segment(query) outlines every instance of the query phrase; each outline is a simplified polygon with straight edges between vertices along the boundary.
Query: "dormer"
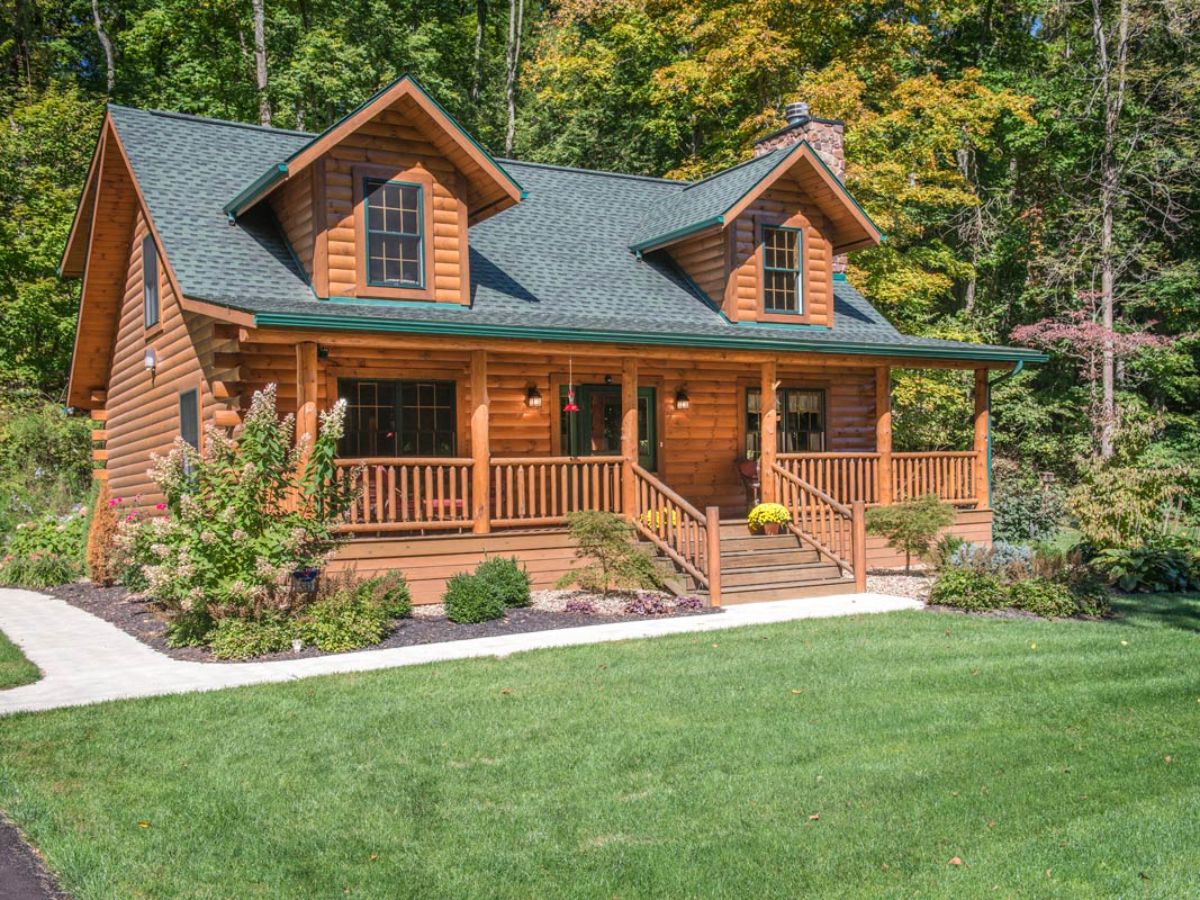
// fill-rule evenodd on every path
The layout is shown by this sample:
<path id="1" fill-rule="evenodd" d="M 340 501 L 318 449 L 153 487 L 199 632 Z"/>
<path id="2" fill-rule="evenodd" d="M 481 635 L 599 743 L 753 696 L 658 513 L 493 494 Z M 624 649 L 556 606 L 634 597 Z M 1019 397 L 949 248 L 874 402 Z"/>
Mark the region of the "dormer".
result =
<path id="1" fill-rule="evenodd" d="M 232 221 L 260 203 L 269 206 L 319 299 L 443 302 L 470 305 L 469 227 L 522 200 L 521 186 L 413 79 L 405 75 L 281 162 L 273 165 L 225 208 Z"/>
<path id="2" fill-rule="evenodd" d="M 878 244 L 883 236 L 843 186 L 842 123 L 811 118 L 805 104 L 790 104 L 787 111 L 788 125 L 757 142 L 753 159 L 688 186 L 648 216 L 632 249 L 637 253 L 666 252 L 730 321 L 833 327 L 833 275 L 844 270 L 847 251 Z"/>

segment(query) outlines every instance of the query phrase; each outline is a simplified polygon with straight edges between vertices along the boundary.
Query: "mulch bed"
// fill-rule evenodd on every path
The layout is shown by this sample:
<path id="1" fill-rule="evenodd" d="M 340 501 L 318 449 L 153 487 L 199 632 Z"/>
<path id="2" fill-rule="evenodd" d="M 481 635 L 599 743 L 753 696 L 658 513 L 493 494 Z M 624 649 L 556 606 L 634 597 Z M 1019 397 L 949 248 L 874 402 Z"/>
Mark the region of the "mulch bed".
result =
<path id="1" fill-rule="evenodd" d="M 720 610 L 678 611 L 664 616 L 610 616 L 551 611 L 529 608 L 513 608 L 502 619 L 476 624 L 457 624 L 443 617 L 421 616 L 400 620 L 391 634 L 380 643 L 362 650 L 375 650 L 617 622 L 667 618 L 675 616 L 716 614 Z M 212 663 L 244 662 L 246 660 L 224 660 L 215 658 L 206 647 L 171 648 L 166 643 L 167 616 L 153 604 L 132 598 L 123 587 L 100 588 L 84 582 L 48 589 L 48 593 L 109 622 L 158 651 L 179 660 Z M 314 647 L 306 647 L 298 653 L 290 651 L 254 657 L 255 662 L 330 655 Z"/>
<path id="2" fill-rule="evenodd" d="M 0 814 L 0 899 L 5 900 L 69 900 L 69 896 L 59 890 L 54 879 L 46 869 L 41 857 L 24 839 L 17 829 Z"/>

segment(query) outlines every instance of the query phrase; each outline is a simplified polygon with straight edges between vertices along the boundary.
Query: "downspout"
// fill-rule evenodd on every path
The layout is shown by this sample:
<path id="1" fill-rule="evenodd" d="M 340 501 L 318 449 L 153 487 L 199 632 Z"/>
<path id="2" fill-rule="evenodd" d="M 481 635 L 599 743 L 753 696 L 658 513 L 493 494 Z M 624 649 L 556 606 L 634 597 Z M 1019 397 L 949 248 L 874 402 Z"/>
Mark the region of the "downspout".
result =
<path id="1" fill-rule="evenodd" d="M 1001 375 L 988 383 L 988 395 L 987 399 L 988 405 L 987 462 L 988 484 L 988 508 L 992 507 L 992 464 L 993 460 L 992 439 L 991 393 L 994 387 L 1014 377 L 1024 369 L 1024 360 L 1017 360 L 1013 369 Z"/>

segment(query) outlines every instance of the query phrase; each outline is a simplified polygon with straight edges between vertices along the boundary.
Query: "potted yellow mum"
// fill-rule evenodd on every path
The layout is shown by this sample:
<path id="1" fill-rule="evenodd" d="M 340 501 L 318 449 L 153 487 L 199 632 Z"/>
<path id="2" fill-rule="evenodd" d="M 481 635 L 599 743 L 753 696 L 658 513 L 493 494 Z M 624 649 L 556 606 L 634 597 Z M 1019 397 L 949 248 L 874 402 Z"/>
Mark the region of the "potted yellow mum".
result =
<path id="1" fill-rule="evenodd" d="M 765 533 L 769 535 L 778 535 L 784 525 L 791 521 L 791 514 L 783 505 L 776 503 L 760 503 L 750 511 L 747 521 L 751 533 Z"/>

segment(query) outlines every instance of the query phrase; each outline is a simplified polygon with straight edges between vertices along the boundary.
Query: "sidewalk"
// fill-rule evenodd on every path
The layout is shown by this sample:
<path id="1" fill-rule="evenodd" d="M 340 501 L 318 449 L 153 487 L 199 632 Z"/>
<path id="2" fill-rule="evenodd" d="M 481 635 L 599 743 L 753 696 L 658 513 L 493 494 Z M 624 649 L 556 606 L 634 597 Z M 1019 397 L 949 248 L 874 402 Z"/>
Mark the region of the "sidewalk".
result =
<path id="1" fill-rule="evenodd" d="M 36 683 L 0 692 L 0 715 L 22 711 L 37 711 L 118 699 L 210 690 L 337 673 L 356 672 L 464 658 L 507 655 L 528 650 L 716 630 L 801 619 L 840 616 L 922 608 L 919 602 L 899 597 L 867 593 L 736 605 L 717 615 L 622 622 L 290 660 L 252 663 L 220 664 L 179 661 L 158 652 L 113 625 L 59 599 L 24 590 L 0 589 L 0 629 L 42 670 L 43 678 Z"/>

